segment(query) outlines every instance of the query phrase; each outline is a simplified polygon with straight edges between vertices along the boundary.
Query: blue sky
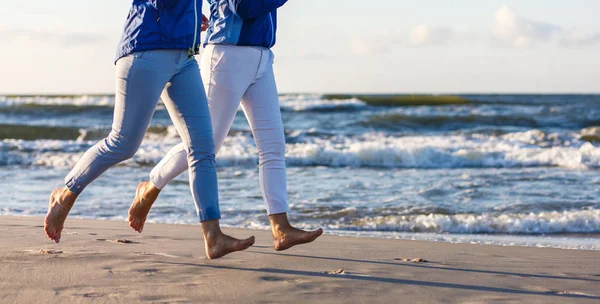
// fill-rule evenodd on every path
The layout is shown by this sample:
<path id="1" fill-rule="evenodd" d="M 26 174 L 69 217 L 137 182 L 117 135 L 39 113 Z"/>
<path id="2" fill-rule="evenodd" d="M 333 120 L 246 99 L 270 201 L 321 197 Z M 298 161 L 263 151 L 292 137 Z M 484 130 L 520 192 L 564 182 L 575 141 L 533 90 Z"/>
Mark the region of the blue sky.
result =
<path id="1" fill-rule="evenodd" d="M 371 1 L 343 0 L 290 0 L 280 11 L 278 39 L 275 68 L 280 92 L 437 93 L 487 92 L 600 92 L 600 0 L 484 0 L 424 0 L 416 1 L 388 0 Z M 0 55 L 0 93 L 109 93 L 114 91 L 114 72 L 113 57 L 130 1 L 124 0 L 85 1 L 77 0 L 47 1 L 32 0 L 28 1 L 1 1 L 0 6 Z"/>

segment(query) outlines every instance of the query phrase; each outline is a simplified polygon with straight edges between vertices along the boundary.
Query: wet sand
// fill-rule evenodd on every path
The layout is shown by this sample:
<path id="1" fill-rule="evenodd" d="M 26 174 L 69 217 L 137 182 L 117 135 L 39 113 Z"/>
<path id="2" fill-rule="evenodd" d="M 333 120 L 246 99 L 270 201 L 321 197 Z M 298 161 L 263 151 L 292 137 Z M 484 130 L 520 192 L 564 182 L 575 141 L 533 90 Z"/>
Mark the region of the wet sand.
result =
<path id="1" fill-rule="evenodd" d="M 600 303 L 600 251 L 565 250 L 523 247 L 508 247 L 328 236 L 323 236 L 314 243 L 281 252 L 273 251 L 270 232 L 242 229 L 224 229 L 236 237 L 256 236 L 257 243 L 246 252 L 235 253 L 218 260 L 205 259 L 200 226 L 146 224 L 143 234 L 134 233 L 125 222 L 68 219 L 60 244 L 53 244 L 43 233 L 43 219 L 38 217 L 15 217 L 1 216 L 0 221 L 0 303 L 62 303 L 85 302 L 110 303 L 174 303 L 269 303 L 273 302 L 308 303 L 518 303 Z"/>

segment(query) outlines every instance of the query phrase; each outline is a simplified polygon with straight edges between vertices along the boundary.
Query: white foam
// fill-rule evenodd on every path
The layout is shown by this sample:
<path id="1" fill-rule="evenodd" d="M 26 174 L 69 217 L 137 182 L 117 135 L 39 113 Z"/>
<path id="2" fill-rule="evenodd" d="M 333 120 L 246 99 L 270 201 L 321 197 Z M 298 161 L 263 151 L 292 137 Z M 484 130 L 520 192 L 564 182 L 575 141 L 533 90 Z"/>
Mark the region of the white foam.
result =
<path id="1" fill-rule="evenodd" d="M 553 236 L 534 236 L 512 235 L 503 235 L 471 234 L 467 235 L 453 234 L 425 233 L 391 232 L 363 231 L 341 231 L 327 231 L 328 234 L 347 236 L 369 237 L 399 239 L 421 241 L 459 243 L 466 244 L 527 247 L 548 248 L 579 250 L 600 250 L 600 239 L 596 238 L 577 237 L 561 236 L 557 235 Z"/>
<path id="2" fill-rule="evenodd" d="M 517 141 L 508 137 L 491 137 L 482 135 L 477 137 L 453 136 L 426 136 L 392 137 L 379 134 L 368 134 L 357 138 L 340 138 L 336 140 L 326 140 L 316 139 L 312 142 L 288 145 L 287 157 L 291 164 L 298 165 L 349 166 L 357 167 L 364 166 L 393 167 L 436 168 L 489 167 L 512 167 L 555 166 L 578 169 L 596 168 L 600 167 L 600 149 L 589 143 L 578 143 L 580 145 L 544 147 L 524 143 L 521 137 Z"/>
<path id="3" fill-rule="evenodd" d="M 114 106 L 114 96 L 106 96 L 82 95 L 80 96 L 67 96 L 63 97 L 43 96 L 0 96 L 0 106 L 8 107 L 12 106 L 28 104 L 44 105 L 81 106 Z M 295 111 L 303 111 L 323 109 L 350 108 L 361 108 L 367 105 L 363 102 L 355 98 L 340 100 L 328 100 L 324 99 L 319 95 L 288 95 L 284 96 L 280 96 L 280 104 L 282 108 Z"/>
<path id="4" fill-rule="evenodd" d="M 530 136 L 538 136 L 534 134 L 510 134 L 498 137 L 485 135 L 467 136 L 463 135 L 449 136 L 418 136 L 396 137 L 373 133 L 353 137 L 339 136 L 326 139 L 313 137 L 303 138 L 304 142 L 288 144 L 286 156 L 289 166 L 327 166 L 421 168 L 508 167 L 548 167 L 553 166 L 574 169 L 600 168 L 600 149 L 591 143 L 574 140 L 567 146 L 543 146 L 539 144 L 531 144 Z M 72 166 L 82 153 L 96 142 L 45 140 L 30 141 L 16 140 L 2 140 L 0 144 L 0 164 L 13 165 Z M 217 158 L 218 164 L 222 166 L 237 165 L 254 165 L 258 164 L 257 151 L 252 137 L 246 134 L 238 134 L 227 138 Z M 179 143 L 179 139 L 170 128 L 166 134 L 152 134 L 148 136 L 133 159 L 123 165 L 154 165 L 164 156 L 171 147 Z"/>
<path id="5" fill-rule="evenodd" d="M 336 100 L 315 99 L 291 98 L 281 98 L 280 101 L 281 108 L 285 109 L 299 112 L 304 111 L 323 110 L 346 109 L 358 109 L 363 108 L 367 106 L 367 104 L 355 98 L 350 99 Z"/>
<path id="6" fill-rule="evenodd" d="M 385 231 L 404 232 L 421 232 L 471 234 L 487 233 L 500 234 L 544 234 L 567 233 L 600 233 L 600 209 L 592 209 L 590 210 L 579 210 L 559 212 L 548 212 L 517 214 L 467 214 L 445 215 L 437 214 L 397 216 L 383 216 L 360 219 L 350 224 L 333 224 L 330 228 L 345 230 Z"/>
<path id="7" fill-rule="evenodd" d="M 57 97 L 45 96 L 18 96 L 14 97 L 0 96 L 0 106 L 13 106 L 26 104 L 49 105 L 60 105 L 83 106 L 110 106 L 114 105 L 114 96 L 94 96 L 82 95 L 80 96 Z"/>

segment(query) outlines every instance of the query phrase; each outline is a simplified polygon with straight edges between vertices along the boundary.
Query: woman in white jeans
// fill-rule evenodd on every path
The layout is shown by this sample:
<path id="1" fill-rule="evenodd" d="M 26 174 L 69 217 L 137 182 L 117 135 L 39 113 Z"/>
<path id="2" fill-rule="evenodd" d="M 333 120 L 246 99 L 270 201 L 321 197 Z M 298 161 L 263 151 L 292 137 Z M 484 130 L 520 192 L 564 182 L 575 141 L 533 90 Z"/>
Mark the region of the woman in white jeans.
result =
<path id="1" fill-rule="evenodd" d="M 254 243 L 253 237 L 243 240 L 236 239 L 222 233 L 219 226 L 220 213 L 219 208 L 214 146 L 209 109 L 197 63 L 193 56 L 199 47 L 201 1 L 193 0 L 133 1 L 116 57 L 116 90 L 114 118 L 110 134 L 87 151 L 65 179 L 65 187 L 55 189 L 51 194 L 48 211 L 43 227 L 48 237 L 58 244 L 68 214 L 79 194 L 94 180 L 112 166 L 133 156 L 141 143 L 159 99 L 162 98 L 183 142 L 180 148 L 184 151 L 181 161 L 189 167 L 191 189 L 203 230 L 207 258 L 217 258 L 234 251 L 244 250 Z"/>
<path id="2" fill-rule="evenodd" d="M 204 50 L 201 61 L 201 72 L 209 104 L 215 143 L 215 151 L 218 153 L 231 127 L 240 103 L 251 128 L 259 153 L 259 175 L 261 191 L 266 204 L 274 240 L 274 249 L 283 250 L 296 245 L 313 241 L 322 234 L 322 229 L 308 232 L 291 227 L 287 217 L 289 210 L 287 199 L 285 153 L 285 139 L 276 84 L 273 71 L 273 52 L 269 49 L 275 44 L 276 9 L 287 1 L 241 1 L 236 5 L 226 0 L 209 0 L 211 7 L 211 16 Z M 151 172 L 149 182 L 144 182 L 139 185 L 129 213 L 130 227 L 141 233 L 148 212 L 161 190 L 174 178 L 188 169 L 187 156 L 184 144 L 179 144 L 172 149 Z M 269 6 L 259 2 L 268 2 Z"/>

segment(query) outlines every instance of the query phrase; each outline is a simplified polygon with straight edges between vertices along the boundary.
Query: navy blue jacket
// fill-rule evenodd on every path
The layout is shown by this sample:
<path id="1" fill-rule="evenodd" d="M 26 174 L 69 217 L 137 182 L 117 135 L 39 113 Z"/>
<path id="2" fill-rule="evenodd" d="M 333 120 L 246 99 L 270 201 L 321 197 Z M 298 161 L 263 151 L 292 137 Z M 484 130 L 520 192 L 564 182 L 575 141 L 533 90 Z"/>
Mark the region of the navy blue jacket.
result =
<path id="1" fill-rule="evenodd" d="M 162 49 L 176 49 L 187 50 L 190 55 L 198 54 L 200 42 L 200 32 L 202 21 L 202 0 L 133 0 L 125 25 L 123 34 L 117 50 L 116 60 L 134 52 Z"/>
<path id="2" fill-rule="evenodd" d="M 209 26 L 204 44 L 226 44 L 242 46 L 259 46 L 270 48 L 275 45 L 276 40 L 277 18 L 277 9 L 286 3 L 288 0 L 208 0 L 210 7 L 210 11 Z"/>

